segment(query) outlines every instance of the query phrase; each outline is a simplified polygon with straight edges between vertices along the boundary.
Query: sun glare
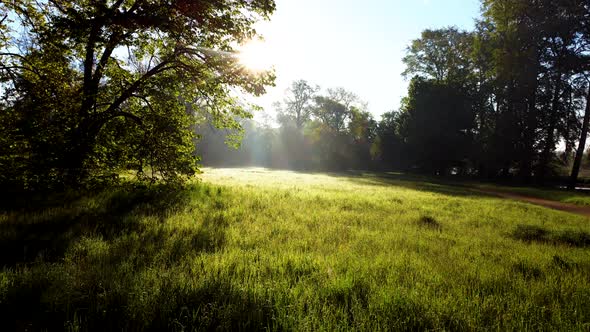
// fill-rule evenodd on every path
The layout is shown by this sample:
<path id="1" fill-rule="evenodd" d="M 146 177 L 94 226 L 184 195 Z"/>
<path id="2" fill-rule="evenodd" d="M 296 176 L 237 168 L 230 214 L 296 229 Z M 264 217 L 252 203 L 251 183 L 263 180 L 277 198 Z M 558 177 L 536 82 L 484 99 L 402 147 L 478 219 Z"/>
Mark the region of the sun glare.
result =
<path id="1" fill-rule="evenodd" d="M 238 55 L 239 61 L 242 65 L 252 71 L 259 72 L 265 71 L 271 69 L 273 65 L 272 61 L 273 61 L 271 53 L 267 45 L 262 41 L 255 40 L 247 43 L 242 46 Z"/>

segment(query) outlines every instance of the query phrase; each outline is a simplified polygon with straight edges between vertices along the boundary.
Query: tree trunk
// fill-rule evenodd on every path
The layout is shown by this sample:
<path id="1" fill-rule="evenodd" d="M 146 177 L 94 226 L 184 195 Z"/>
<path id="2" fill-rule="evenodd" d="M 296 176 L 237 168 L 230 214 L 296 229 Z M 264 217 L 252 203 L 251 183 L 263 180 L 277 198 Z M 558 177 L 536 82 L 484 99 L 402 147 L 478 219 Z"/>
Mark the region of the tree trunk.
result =
<path id="1" fill-rule="evenodd" d="M 536 92 L 534 89 L 527 103 L 526 126 L 523 137 L 524 149 L 520 161 L 520 169 L 519 174 L 520 178 L 525 184 L 530 184 L 533 170 L 533 161 L 535 154 L 534 148 L 535 140 L 535 131 L 537 127 Z"/>
<path id="2" fill-rule="evenodd" d="M 567 166 L 570 160 L 571 155 L 573 150 L 573 146 L 571 141 L 568 139 L 566 139 L 565 142 L 565 148 L 564 153 L 562 159 L 562 163 Z"/>
<path id="3" fill-rule="evenodd" d="M 84 141 L 79 141 L 81 142 L 73 143 L 68 152 L 64 161 L 64 178 L 63 180 L 66 187 L 74 188 L 79 187 L 86 177 L 86 171 L 84 167 L 89 154 L 89 145 Z"/>
<path id="4" fill-rule="evenodd" d="M 564 135 L 568 136 L 565 139 L 565 149 L 564 154 L 562 160 L 563 164 L 567 166 L 570 160 L 574 146 L 575 142 L 572 142 L 570 133 L 571 129 L 569 124 L 569 120 L 566 122 L 568 123 L 565 132 L 567 133 Z"/>
<path id="5" fill-rule="evenodd" d="M 552 98 L 551 107 L 551 111 L 549 125 L 547 129 L 547 137 L 541 158 L 540 163 L 538 178 L 540 182 L 544 181 L 551 161 L 553 152 L 555 148 L 555 132 L 557 124 L 558 118 L 558 114 L 559 102 L 561 91 L 562 75 L 559 71 L 555 84 L 554 93 Z"/>
<path id="6" fill-rule="evenodd" d="M 584 153 L 590 120 L 590 88 L 589 86 L 586 100 L 586 104 L 581 135 L 576 153 L 568 187 L 569 190 L 574 190 L 577 182 L 578 176 Z"/>

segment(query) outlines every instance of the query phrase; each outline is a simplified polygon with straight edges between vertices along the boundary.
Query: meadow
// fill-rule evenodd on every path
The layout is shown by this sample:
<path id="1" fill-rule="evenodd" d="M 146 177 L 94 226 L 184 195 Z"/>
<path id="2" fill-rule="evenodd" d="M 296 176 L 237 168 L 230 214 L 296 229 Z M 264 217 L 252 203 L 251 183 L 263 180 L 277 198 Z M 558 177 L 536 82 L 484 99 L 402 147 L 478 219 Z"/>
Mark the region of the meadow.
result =
<path id="1" fill-rule="evenodd" d="M 85 194 L 59 194 L 29 198 L 5 197 L 0 207 L 0 320 L 7 330 L 130 331 L 165 330 L 295 330 L 299 331 L 346 330 L 590 330 L 590 221 L 585 217 L 478 193 L 465 188 L 400 175 L 304 173 L 255 169 L 205 169 L 203 174 L 182 190 L 161 186 L 144 187 L 131 182 L 110 190 Z"/>

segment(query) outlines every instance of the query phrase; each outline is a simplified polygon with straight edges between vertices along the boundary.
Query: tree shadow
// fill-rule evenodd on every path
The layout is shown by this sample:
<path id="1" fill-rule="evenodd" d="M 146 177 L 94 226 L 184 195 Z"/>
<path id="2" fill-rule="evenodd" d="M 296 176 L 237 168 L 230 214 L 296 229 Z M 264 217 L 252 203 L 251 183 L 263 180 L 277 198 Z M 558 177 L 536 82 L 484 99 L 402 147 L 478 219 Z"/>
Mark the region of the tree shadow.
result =
<path id="1" fill-rule="evenodd" d="M 371 172 L 350 171 L 341 173 L 326 173 L 329 175 L 345 179 L 356 184 L 385 187 L 389 187 L 394 186 L 419 191 L 429 192 L 451 196 L 472 197 L 493 197 L 492 195 L 470 190 L 469 185 L 457 181 L 453 181 L 449 179 L 435 179 L 430 177 L 418 175 L 402 173 L 390 172 L 377 173 Z"/>
<path id="2" fill-rule="evenodd" d="M 168 216 L 185 208 L 191 199 L 210 199 L 208 191 L 203 191 L 193 188 L 184 189 L 163 185 L 137 188 L 130 184 L 115 189 L 107 190 L 94 194 L 59 194 L 40 201 L 38 197 L 31 198 L 23 197 L 17 198 L 18 204 L 0 208 L 0 213 L 4 213 L 4 220 L 0 219 L 0 266 L 12 267 L 37 261 L 50 262 L 60 261 L 70 246 L 81 239 L 87 237 L 99 238 L 111 242 L 120 241 L 122 236 L 133 233 L 139 237 L 133 241 L 161 245 L 171 240 L 165 236 L 172 231 L 153 227 L 145 222 L 146 218 L 164 224 Z M 176 246 L 178 252 L 194 248 L 205 251 L 211 251 L 223 245 L 224 239 L 223 230 L 227 224 L 208 216 L 201 227 L 196 227 L 185 235 Z"/>
<path id="3" fill-rule="evenodd" d="M 4 327 L 10 330 L 39 331 L 81 330 L 86 331 L 207 331 L 263 330 L 274 325 L 273 330 L 281 330 L 276 319 L 276 310 L 274 304 L 260 301 L 254 293 L 234 286 L 227 280 L 216 280 L 208 279 L 197 285 L 188 286 L 178 278 L 172 277 L 166 280 L 161 275 L 156 294 L 145 294 L 148 303 L 144 303 L 137 297 L 136 273 L 118 276 L 119 269 L 112 271 L 103 271 L 111 277 L 119 277 L 115 282 L 123 287 L 114 288 L 107 278 L 91 280 L 96 283 L 87 287 L 83 296 L 69 298 L 67 303 L 60 302 L 48 303 L 47 298 L 56 281 L 38 278 L 12 288 L 5 297 L 0 314 Z M 155 291 L 152 287 L 146 291 Z"/>
<path id="4" fill-rule="evenodd" d="M 167 277 L 159 274 L 171 270 L 184 271 L 183 266 L 202 253 L 211 253 L 221 250 L 225 246 L 228 222 L 224 218 L 223 205 L 215 203 L 224 199 L 222 190 L 212 190 L 208 185 L 201 184 L 186 188 L 159 186 L 139 188 L 125 186 L 91 195 L 79 195 L 72 200 L 64 201 L 50 197 L 39 207 L 26 211 L 19 207 L 2 210 L 0 237 L 0 264 L 11 287 L 2 289 L 0 301 L 0 318 L 10 330 L 53 330 L 76 329 L 97 331 L 126 329 L 135 330 L 182 330 L 182 326 L 196 326 L 203 331 L 222 323 L 213 320 L 206 324 L 195 312 L 182 309 L 192 305 L 224 319 L 223 324 L 229 324 L 229 329 L 241 326 L 241 318 L 249 318 L 251 323 L 268 323 L 272 314 L 264 307 L 258 307 L 254 301 L 245 301 L 245 295 L 221 281 L 188 288 L 181 277 Z M 149 296 L 151 305 L 141 310 L 134 307 L 142 303 L 136 295 L 149 290 L 141 289 L 147 274 L 155 284 L 159 294 Z M 199 222 L 189 226 L 172 224 L 170 217 L 180 213 L 189 224 L 191 213 L 199 213 Z M 242 309 L 234 308 L 228 313 L 222 310 L 225 304 L 242 303 L 248 306 Z M 202 204 L 209 204 L 209 209 L 196 210 Z"/>

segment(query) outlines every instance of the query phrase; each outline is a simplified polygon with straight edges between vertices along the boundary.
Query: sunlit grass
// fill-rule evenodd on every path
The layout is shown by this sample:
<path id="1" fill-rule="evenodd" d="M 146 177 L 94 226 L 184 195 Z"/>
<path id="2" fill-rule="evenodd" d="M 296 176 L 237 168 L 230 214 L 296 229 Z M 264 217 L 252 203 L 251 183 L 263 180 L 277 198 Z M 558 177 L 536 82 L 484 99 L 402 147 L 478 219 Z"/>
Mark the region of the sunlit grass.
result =
<path id="1" fill-rule="evenodd" d="M 483 196 L 465 189 L 372 174 L 310 174 L 259 169 L 206 169 L 201 179 L 180 193 L 162 188 L 138 191 L 129 187 L 79 198 L 70 203 L 55 204 L 36 210 L 7 210 L 0 218 L 3 269 L 0 275 L 0 311 L 3 321 L 17 321 L 15 325 L 77 330 L 134 329 L 208 330 L 215 329 L 327 330 L 474 329 L 511 330 L 586 330 L 590 328 L 590 224 L 587 218 L 523 203 Z"/>

